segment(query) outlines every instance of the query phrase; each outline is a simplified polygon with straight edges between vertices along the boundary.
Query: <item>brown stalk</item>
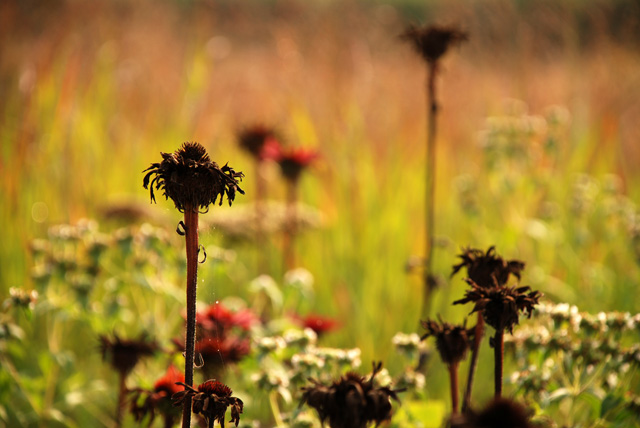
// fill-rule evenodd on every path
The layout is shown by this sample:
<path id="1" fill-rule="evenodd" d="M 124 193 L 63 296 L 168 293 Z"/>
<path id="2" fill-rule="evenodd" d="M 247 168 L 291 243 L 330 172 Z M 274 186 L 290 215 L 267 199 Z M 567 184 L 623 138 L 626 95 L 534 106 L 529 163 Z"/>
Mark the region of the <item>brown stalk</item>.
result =
<path id="1" fill-rule="evenodd" d="M 120 371 L 119 376 L 119 383 L 118 404 L 116 414 L 116 426 L 121 428 L 122 424 L 123 412 L 126 406 L 126 397 L 127 393 L 125 379 L 126 381 L 126 373 Z"/>
<path id="2" fill-rule="evenodd" d="M 464 398 L 463 397 L 462 412 L 464 413 L 469 409 L 474 379 L 478 361 L 479 354 L 479 350 L 484 333 L 484 319 L 481 312 L 479 312 L 477 318 L 477 323 L 475 327 L 474 339 L 470 364 Z"/>
<path id="3" fill-rule="evenodd" d="M 452 414 L 457 414 L 458 412 L 459 397 L 458 394 L 458 368 L 459 362 L 455 362 L 448 365 L 449 374 L 450 380 L 451 396 L 452 406 Z"/>
<path id="4" fill-rule="evenodd" d="M 495 367 L 494 379 L 495 383 L 495 398 L 500 398 L 502 394 L 503 369 L 504 351 L 504 330 L 498 328 L 494 337 L 493 343 L 494 347 Z"/>
<path id="5" fill-rule="evenodd" d="M 433 278 L 434 217 L 435 185 L 436 175 L 435 167 L 436 145 L 436 119 L 438 111 L 438 105 L 436 97 L 436 87 L 435 83 L 438 69 L 438 65 L 437 61 L 429 61 L 426 87 L 428 111 L 427 140 L 426 163 L 426 197 L 425 201 L 426 233 L 426 245 L 425 262 L 422 309 L 421 313 L 423 318 L 427 318 L 431 310 L 431 295 L 435 285 Z"/>
<path id="6" fill-rule="evenodd" d="M 187 313 L 185 355 L 185 383 L 193 387 L 193 381 L 195 350 L 196 310 L 197 280 L 198 252 L 198 208 L 191 205 L 185 205 L 184 210 L 184 214 L 187 266 L 187 284 L 186 291 Z M 185 398 L 183 410 L 182 428 L 190 428 L 191 410 L 191 396 Z"/>

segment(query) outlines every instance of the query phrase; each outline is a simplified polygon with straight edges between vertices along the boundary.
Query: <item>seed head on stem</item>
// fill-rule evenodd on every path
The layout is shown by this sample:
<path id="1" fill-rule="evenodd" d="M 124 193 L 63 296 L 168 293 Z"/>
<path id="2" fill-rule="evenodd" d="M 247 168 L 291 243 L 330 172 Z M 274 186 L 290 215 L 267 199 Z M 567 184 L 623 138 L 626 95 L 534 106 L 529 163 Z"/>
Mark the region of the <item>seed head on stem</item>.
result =
<path id="1" fill-rule="evenodd" d="M 193 386 L 193 376 L 196 335 L 196 316 L 197 274 L 199 245 L 198 240 L 198 218 L 199 210 L 207 211 L 210 205 L 217 202 L 221 205 L 225 196 L 231 206 L 237 192 L 244 194 L 243 190 L 238 186 L 244 174 L 226 165 L 220 168 L 216 162 L 211 161 L 204 147 L 196 142 L 186 142 L 175 153 L 161 153 L 163 160 L 153 164 L 143 172 L 147 173 L 143 180 L 144 189 L 149 189 L 152 202 L 155 202 L 154 190 L 163 190 L 165 198 L 172 200 L 179 211 L 184 213 L 184 221 L 179 224 L 182 228 L 182 232 L 178 229 L 178 233 L 185 236 L 187 263 L 187 280 L 186 295 L 187 313 L 185 350 L 185 385 Z M 191 396 L 187 395 L 184 399 L 182 427 L 186 428 L 190 427 L 191 411 Z"/>
<path id="2" fill-rule="evenodd" d="M 437 349 L 442 361 L 447 364 L 449 372 L 452 404 L 452 414 L 458 413 L 458 386 L 457 373 L 459 362 L 465 358 L 471 342 L 474 331 L 474 329 L 468 329 L 464 326 L 454 325 L 441 321 L 426 320 L 422 322 L 422 326 L 428 331 L 421 338 L 421 340 L 431 336 L 435 337 Z"/>

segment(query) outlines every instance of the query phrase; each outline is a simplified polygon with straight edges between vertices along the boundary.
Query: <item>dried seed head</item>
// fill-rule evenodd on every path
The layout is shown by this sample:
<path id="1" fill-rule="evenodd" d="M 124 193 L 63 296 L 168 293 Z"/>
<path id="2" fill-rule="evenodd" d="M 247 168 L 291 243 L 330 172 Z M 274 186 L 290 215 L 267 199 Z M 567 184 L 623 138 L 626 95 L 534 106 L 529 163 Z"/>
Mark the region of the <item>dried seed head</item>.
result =
<path id="1" fill-rule="evenodd" d="M 420 28 L 412 25 L 404 31 L 400 38 L 408 40 L 412 43 L 416 51 L 429 63 L 435 63 L 445 54 L 449 47 L 462 42 L 468 40 L 468 34 L 454 27 L 428 26 Z"/>
<path id="2" fill-rule="evenodd" d="M 491 246 L 486 252 L 478 249 L 466 248 L 458 256 L 462 262 L 453 266 L 452 276 L 454 275 L 464 267 L 467 269 L 467 276 L 477 284 L 482 287 L 492 287 L 496 285 L 503 286 L 507 284 L 510 274 L 519 279 L 525 266 L 525 262 L 518 260 L 510 260 L 506 261 L 495 252 L 495 247 Z"/>
<path id="3" fill-rule="evenodd" d="M 464 326 L 453 325 L 442 321 L 425 320 L 421 322 L 423 327 L 428 331 L 422 336 L 421 341 L 430 336 L 436 337 L 436 346 L 443 362 L 449 365 L 457 363 L 465 358 L 470 345 L 474 329 L 468 329 Z"/>
<path id="4" fill-rule="evenodd" d="M 243 190 L 238 186 L 243 176 L 243 172 L 237 172 L 227 165 L 220 168 L 216 162 L 211 161 L 204 147 L 196 142 L 187 142 L 182 145 L 180 149 L 173 153 L 161 153 L 163 160 L 159 163 L 154 163 L 143 172 L 147 172 L 142 183 L 145 189 L 149 188 L 151 199 L 155 203 L 154 189 L 164 191 L 164 197 L 172 199 L 177 209 L 182 212 L 187 207 L 207 210 L 210 204 L 215 204 L 218 198 L 221 206 L 225 193 L 230 206 L 235 198 L 236 191 L 244 195 Z"/>
<path id="5" fill-rule="evenodd" d="M 187 396 L 192 397 L 192 409 L 194 413 L 202 415 L 209 426 L 213 426 L 213 422 L 218 422 L 224 428 L 225 416 L 227 408 L 231 405 L 231 422 L 238 426 L 240 418 L 240 415 L 243 411 L 243 402 L 239 398 L 231 396 L 232 390 L 226 385 L 220 382 L 213 380 L 209 380 L 198 386 L 197 390 L 181 382 L 177 383 L 184 386 L 185 390 L 175 394 L 172 399 L 174 406 L 181 406 Z"/>
<path id="6" fill-rule="evenodd" d="M 465 415 L 467 422 L 464 426 L 468 428 L 528 428 L 532 426 L 530 422 L 530 416 L 526 408 L 518 402 L 503 398 L 499 398 L 492 401 L 479 413 L 472 413 Z"/>
<path id="7" fill-rule="evenodd" d="M 138 339 L 131 340 L 119 338 L 115 333 L 112 338 L 103 335 L 99 336 L 101 353 L 104 360 L 109 362 L 115 370 L 126 376 L 135 366 L 141 358 L 151 355 L 160 348 L 155 341 L 150 341 L 144 334 Z"/>
<path id="8" fill-rule="evenodd" d="M 519 324 L 519 312 L 526 312 L 530 318 L 534 307 L 537 305 L 542 294 L 537 291 L 531 291 L 530 287 L 526 286 L 522 287 L 508 287 L 496 286 L 488 288 L 479 286 L 470 279 L 466 279 L 472 289 L 466 291 L 464 298 L 454 302 L 454 304 L 463 304 L 471 302 L 475 304 L 474 308 L 471 313 L 481 311 L 485 321 L 496 330 L 506 330 L 511 334 L 514 325 Z"/>
<path id="9" fill-rule="evenodd" d="M 378 424 L 391 419 L 392 413 L 391 399 L 398 401 L 397 393 L 402 390 L 393 390 L 388 387 L 376 387 L 373 381 L 376 374 L 381 370 L 382 363 L 374 364 L 373 371 L 369 379 L 354 373 L 348 373 L 327 387 L 318 381 L 311 378 L 312 386 L 303 388 L 302 403 L 306 403 L 317 411 L 323 424 L 328 419 L 330 428 L 363 428 L 372 422 Z"/>

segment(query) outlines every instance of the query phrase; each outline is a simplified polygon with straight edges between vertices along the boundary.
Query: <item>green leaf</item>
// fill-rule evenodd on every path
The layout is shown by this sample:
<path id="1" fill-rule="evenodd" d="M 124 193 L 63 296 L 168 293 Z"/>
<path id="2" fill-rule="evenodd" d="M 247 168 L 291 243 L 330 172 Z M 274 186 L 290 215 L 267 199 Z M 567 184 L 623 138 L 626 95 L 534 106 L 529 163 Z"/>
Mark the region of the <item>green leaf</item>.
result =
<path id="1" fill-rule="evenodd" d="M 605 415 L 620 405 L 623 401 L 622 397 L 617 396 L 613 394 L 608 394 L 604 399 L 600 407 L 600 417 L 604 419 Z"/>

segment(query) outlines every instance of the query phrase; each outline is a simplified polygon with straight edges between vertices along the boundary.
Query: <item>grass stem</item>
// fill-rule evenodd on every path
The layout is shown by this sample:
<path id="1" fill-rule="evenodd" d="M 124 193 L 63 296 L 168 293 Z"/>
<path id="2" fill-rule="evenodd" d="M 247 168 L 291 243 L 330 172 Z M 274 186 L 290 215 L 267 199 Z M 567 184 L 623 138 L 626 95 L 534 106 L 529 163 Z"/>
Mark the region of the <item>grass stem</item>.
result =
<path id="1" fill-rule="evenodd" d="M 275 426 L 278 428 L 284 427 L 285 426 L 282 418 L 278 403 L 277 396 L 277 392 L 272 390 L 269 394 L 269 401 L 272 413 L 274 418 Z"/>
<path id="2" fill-rule="evenodd" d="M 295 256 L 295 238 L 297 231 L 297 200 L 298 180 L 292 180 L 288 182 L 287 196 L 286 223 L 283 246 L 284 258 L 283 263 L 285 271 L 295 268 L 296 259 Z"/>

